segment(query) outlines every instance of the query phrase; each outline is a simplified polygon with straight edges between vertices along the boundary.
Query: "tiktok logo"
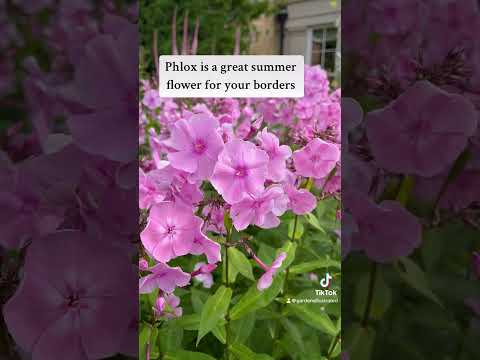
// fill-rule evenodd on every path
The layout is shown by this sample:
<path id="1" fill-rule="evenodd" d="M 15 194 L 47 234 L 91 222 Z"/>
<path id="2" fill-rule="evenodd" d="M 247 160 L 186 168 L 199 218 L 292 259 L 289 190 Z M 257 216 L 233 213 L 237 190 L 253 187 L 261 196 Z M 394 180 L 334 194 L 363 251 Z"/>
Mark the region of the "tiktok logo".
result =
<path id="1" fill-rule="evenodd" d="M 331 280 L 334 278 L 327 272 L 323 278 L 321 279 L 320 284 L 323 287 L 321 288 L 326 288 L 330 287 L 331 283 Z"/>

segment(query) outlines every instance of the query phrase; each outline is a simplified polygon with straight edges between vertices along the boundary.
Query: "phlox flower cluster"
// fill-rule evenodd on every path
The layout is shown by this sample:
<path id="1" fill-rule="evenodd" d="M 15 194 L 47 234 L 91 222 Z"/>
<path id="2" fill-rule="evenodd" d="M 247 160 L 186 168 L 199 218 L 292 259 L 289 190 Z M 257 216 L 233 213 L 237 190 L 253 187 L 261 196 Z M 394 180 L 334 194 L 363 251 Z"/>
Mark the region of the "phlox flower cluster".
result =
<path id="1" fill-rule="evenodd" d="M 310 187 L 315 184 L 325 192 L 336 193 L 340 192 L 340 182 L 335 180 L 339 175 L 340 147 L 340 91 L 331 92 L 326 72 L 317 66 L 305 66 L 305 97 L 300 99 L 220 99 L 176 100 L 160 97 L 153 84 L 145 80 L 141 83 L 142 93 L 139 113 L 141 153 L 139 176 L 139 206 L 146 219 L 141 238 L 145 257 L 139 265 L 142 276 L 139 284 L 141 293 L 149 293 L 159 288 L 159 297 L 153 309 L 155 316 L 168 319 L 182 314 L 179 299 L 173 295 L 175 288 L 188 286 L 194 281 L 208 288 L 214 283 L 213 271 L 222 259 L 221 245 L 217 240 L 233 230 L 240 232 L 252 226 L 268 229 L 280 226 L 282 214 L 290 211 L 297 215 L 304 215 L 316 208 L 318 189 Z M 287 255 L 281 251 L 271 265 L 266 265 L 248 248 L 248 253 L 264 272 L 258 281 L 257 287 L 260 292 L 269 287 Z M 192 270 L 168 265 L 178 257 L 202 256 Z"/>

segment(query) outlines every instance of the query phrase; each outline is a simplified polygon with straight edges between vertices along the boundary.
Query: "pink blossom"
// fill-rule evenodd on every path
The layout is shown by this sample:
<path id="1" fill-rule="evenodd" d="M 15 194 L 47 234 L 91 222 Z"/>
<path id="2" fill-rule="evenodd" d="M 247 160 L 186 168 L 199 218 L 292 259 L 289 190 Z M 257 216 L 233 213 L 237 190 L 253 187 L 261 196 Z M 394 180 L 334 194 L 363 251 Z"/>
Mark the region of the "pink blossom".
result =
<path id="1" fill-rule="evenodd" d="M 307 177 L 313 177 L 318 179 L 323 178 L 329 174 L 336 165 L 336 164 L 340 159 L 340 151 L 337 145 L 324 141 L 318 138 L 314 138 L 302 149 L 298 150 L 293 153 L 293 159 L 297 174 Z"/>
<path id="2" fill-rule="evenodd" d="M 344 196 L 345 207 L 350 210 L 358 227 L 358 232 L 352 236 L 352 248 L 365 251 L 366 255 L 372 260 L 383 263 L 387 263 L 404 256 L 408 256 L 421 244 L 422 234 L 422 228 L 417 218 L 409 212 L 396 201 L 384 201 L 380 204 L 376 204 L 363 194 L 350 192 L 348 197 Z"/>
<path id="3" fill-rule="evenodd" d="M 0 223 L 2 230 L 0 233 L 0 243 L 3 247 L 10 248 L 20 248 L 33 238 L 47 234 L 54 231 L 62 221 L 62 216 L 56 213 L 48 206 L 48 202 L 41 190 L 39 185 L 39 181 L 34 179 L 25 170 L 26 166 L 22 166 L 11 173 L 0 178 Z M 43 162 L 34 161 L 33 164 L 39 166 Z"/>
<path id="4" fill-rule="evenodd" d="M 139 279 L 139 292 L 142 294 L 152 293 L 156 288 L 168 293 L 172 293 L 176 287 L 182 287 L 187 285 L 190 281 L 190 274 L 183 272 L 180 267 L 171 267 L 163 263 L 159 263 L 148 270 L 152 273 Z"/>
<path id="5" fill-rule="evenodd" d="M 296 189 L 296 187 L 290 184 L 284 184 L 283 188 L 288 197 L 289 203 L 289 208 L 297 215 L 303 215 L 312 211 L 316 206 L 317 201 L 315 197 L 312 193 L 305 189 Z"/>
<path id="6" fill-rule="evenodd" d="M 152 89 L 146 91 L 143 98 L 143 104 L 148 108 L 151 110 L 154 110 L 160 107 L 162 102 L 157 89 Z"/>
<path id="7" fill-rule="evenodd" d="M 224 219 L 225 211 L 224 207 L 220 206 L 213 205 L 209 205 L 205 206 L 202 212 L 205 218 L 206 218 L 207 230 L 210 231 L 221 234 L 225 234 L 226 230 L 224 224 Z"/>
<path id="8" fill-rule="evenodd" d="M 21 348 L 30 353 L 33 359 L 98 359 L 113 356 L 119 351 L 120 342 L 124 339 L 137 301 L 133 298 L 136 274 L 131 266 L 129 257 L 79 231 L 60 231 L 42 238 L 40 242 L 34 242 L 29 246 L 25 261 L 21 283 L 16 292 L 5 305 L 3 311 L 6 324 L 10 333 Z"/>
<path id="9" fill-rule="evenodd" d="M 163 294 L 158 297 L 153 308 L 154 313 L 156 318 L 163 317 L 167 319 L 172 319 L 177 317 L 181 317 L 183 313 L 183 309 L 179 306 L 180 302 L 180 298 L 179 298 L 173 294 Z"/>
<path id="10" fill-rule="evenodd" d="M 269 267 L 264 268 L 265 272 L 260 278 L 258 281 L 257 286 L 258 291 L 262 291 L 270 287 L 272 283 L 273 279 L 273 277 L 281 266 L 287 255 L 285 252 L 281 252 L 273 262 L 271 266 Z"/>
<path id="11" fill-rule="evenodd" d="M 281 223 L 277 216 L 281 216 L 287 209 L 288 198 L 280 186 L 272 186 L 259 195 L 250 195 L 239 202 L 232 205 L 231 212 L 231 217 L 233 221 L 233 224 L 238 231 L 244 230 L 248 225 L 253 224 L 263 228 L 272 228 L 276 227 Z"/>
<path id="12" fill-rule="evenodd" d="M 199 180 L 208 179 L 211 175 L 219 154 L 223 148 L 223 141 L 217 130 L 219 126 L 218 122 L 214 117 L 204 114 L 194 114 L 187 120 L 183 119 L 175 123 L 172 129 L 170 139 L 164 143 L 176 151 L 168 153 L 168 158 L 174 168 L 196 175 Z"/>
<path id="13" fill-rule="evenodd" d="M 349 136 L 352 131 L 359 126 L 363 118 L 364 114 L 363 110 L 361 106 L 357 101 L 352 98 L 342 98 L 341 103 L 341 119 L 342 141 L 342 147 L 347 149 L 349 142 Z"/>
<path id="14" fill-rule="evenodd" d="M 171 182 L 173 177 L 171 173 L 159 170 L 154 170 L 149 172 L 145 174 L 142 169 L 139 169 L 139 207 L 143 209 L 147 209 L 153 205 L 160 202 L 164 200 L 167 194 Z"/>
<path id="15" fill-rule="evenodd" d="M 197 230 L 194 235 L 193 241 L 191 246 L 190 253 L 194 255 L 198 255 L 205 254 L 207 258 L 208 263 L 212 264 L 221 261 L 221 246 L 217 243 L 206 236 L 199 230 Z"/>
<path id="16" fill-rule="evenodd" d="M 201 219 L 193 215 L 192 210 L 184 206 L 170 202 L 163 202 L 155 205 L 151 208 L 148 222 L 141 234 L 141 239 L 144 246 L 149 253 L 157 260 L 163 262 L 167 262 L 176 257 L 188 254 L 192 249 L 195 235 L 199 230 L 201 223 Z"/>
<path id="17" fill-rule="evenodd" d="M 199 188 L 200 184 L 199 182 L 193 183 L 189 182 L 188 174 L 178 170 L 174 170 L 174 179 L 171 185 L 170 190 L 170 194 L 168 199 L 177 203 L 185 206 L 190 207 L 195 204 L 202 200 L 203 195 Z M 173 171 L 171 166 L 164 171 Z"/>
<path id="18" fill-rule="evenodd" d="M 219 156 L 211 181 L 216 190 L 221 194 L 227 203 L 233 204 L 240 201 L 250 195 L 254 195 L 263 191 L 268 172 L 268 156 L 266 152 L 258 148 L 252 143 L 241 140 L 233 140 L 225 145 L 225 148 Z"/>
<path id="19" fill-rule="evenodd" d="M 235 138 L 234 130 L 232 124 L 230 123 L 224 123 L 219 127 L 218 131 L 224 143 L 227 143 L 231 141 Z"/>
<path id="20" fill-rule="evenodd" d="M 140 258 L 139 261 L 139 270 L 142 271 L 147 271 L 149 269 L 149 265 L 147 260 L 143 258 Z"/>
<path id="21" fill-rule="evenodd" d="M 316 179 L 315 182 L 315 186 L 320 189 L 323 189 L 323 194 L 330 194 L 335 193 L 340 191 L 342 178 L 341 177 L 341 168 L 340 163 L 339 163 L 335 170 L 334 174 L 332 176 L 331 173 L 325 177 L 321 179 Z"/>
<path id="22" fill-rule="evenodd" d="M 137 156 L 137 146 L 138 140 L 136 135 L 138 124 L 138 92 L 131 89 L 137 89 L 138 73 L 130 70 L 138 65 L 137 47 L 138 39 L 138 30 L 135 24 L 124 22 L 118 34 L 102 34 L 93 38 L 86 43 L 84 53 L 76 58 L 75 71 L 75 79 L 71 86 L 59 92 L 62 99 L 69 104 L 74 113 L 68 116 L 67 122 L 75 142 L 81 149 L 88 153 L 104 156 L 114 161 L 127 162 L 133 161 Z"/>
<path id="23" fill-rule="evenodd" d="M 205 263 L 201 262 L 194 265 L 194 271 L 191 275 L 192 277 L 202 283 L 204 288 L 210 288 L 213 284 L 213 277 L 211 273 L 216 267 L 216 265 L 206 265 Z"/>
<path id="24" fill-rule="evenodd" d="M 268 171 L 268 175 L 267 179 L 275 181 L 281 181 L 285 178 L 286 174 L 286 160 L 291 156 L 292 152 L 289 146 L 285 145 L 280 146 L 278 137 L 273 134 L 268 132 L 267 128 L 264 128 L 261 133 L 256 136 L 260 144 L 260 148 L 266 151 L 269 157 Z"/>
<path id="25" fill-rule="evenodd" d="M 478 116 L 473 105 L 462 96 L 448 93 L 438 88 L 427 81 L 421 81 L 416 83 L 391 104 L 382 109 L 369 113 L 366 120 L 367 132 L 373 154 L 378 165 L 392 172 L 399 173 L 416 174 L 429 177 L 439 174 L 450 166 L 465 148 L 468 138 L 473 135 L 477 126 L 477 120 Z"/>

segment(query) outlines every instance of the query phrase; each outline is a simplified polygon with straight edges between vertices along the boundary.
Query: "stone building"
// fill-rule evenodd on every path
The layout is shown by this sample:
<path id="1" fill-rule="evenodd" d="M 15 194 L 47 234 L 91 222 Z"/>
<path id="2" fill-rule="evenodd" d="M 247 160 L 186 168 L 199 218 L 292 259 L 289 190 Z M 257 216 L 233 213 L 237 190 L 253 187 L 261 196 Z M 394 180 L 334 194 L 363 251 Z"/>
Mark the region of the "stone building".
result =
<path id="1" fill-rule="evenodd" d="M 306 64 L 320 64 L 333 76 L 340 73 L 340 27 L 341 1 L 323 0 L 289 0 L 276 16 L 262 17 L 254 23 L 256 30 L 252 35 L 252 40 L 250 50 L 250 54 L 299 54 L 304 55 Z"/>

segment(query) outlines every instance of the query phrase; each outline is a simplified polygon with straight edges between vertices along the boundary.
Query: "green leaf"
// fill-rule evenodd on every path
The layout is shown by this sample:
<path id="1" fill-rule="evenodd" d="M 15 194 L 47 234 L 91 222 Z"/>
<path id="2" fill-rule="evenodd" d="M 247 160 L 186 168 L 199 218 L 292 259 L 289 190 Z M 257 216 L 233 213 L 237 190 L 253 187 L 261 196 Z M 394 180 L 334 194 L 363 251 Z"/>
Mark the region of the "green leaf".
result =
<path id="1" fill-rule="evenodd" d="M 232 330 L 233 336 L 233 343 L 245 343 L 248 338 L 252 332 L 254 328 L 256 320 L 256 312 L 251 312 L 240 319 L 231 321 L 230 325 Z"/>
<path id="2" fill-rule="evenodd" d="M 441 301 L 432 291 L 427 277 L 423 270 L 413 261 L 408 258 L 399 258 L 399 262 L 402 266 L 397 263 L 395 266 L 401 277 L 406 283 L 419 292 L 442 307 L 445 307 Z"/>
<path id="3" fill-rule="evenodd" d="M 404 206 L 406 206 L 408 202 L 409 197 L 414 185 L 414 180 L 413 176 L 405 175 L 400 185 L 400 186 L 396 199 L 399 202 Z"/>
<path id="4" fill-rule="evenodd" d="M 255 353 L 247 347 L 245 345 L 239 344 L 234 344 L 229 347 L 231 353 L 232 353 L 240 360 L 273 360 L 273 358 L 268 355 L 264 354 L 259 354 Z"/>
<path id="5" fill-rule="evenodd" d="M 236 267 L 235 268 L 233 264 L 230 260 L 228 263 L 228 275 L 229 279 L 228 280 L 229 284 L 233 284 L 235 281 L 239 272 L 238 271 Z M 226 271 L 225 273 L 226 265 L 225 267 L 226 262 L 224 260 L 223 264 L 223 268 L 224 270 L 222 275 L 224 276 L 222 278 L 225 283 Z"/>
<path id="6" fill-rule="evenodd" d="M 296 265 L 295 265 L 290 268 L 290 273 L 293 274 L 297 274 L 310 272 L 317 269 L 323 268 L 334 267 L 340 269 L 341 265 L 342 264 L 338 261 L 333 260 L 327 257 L 320 260 L 311 261 Z"/>
<path id="7" fill-rule="evenodd" d="M 230 301 L 232 294 L 232 290 L 224 286 L 220 286 L 216 293 L 210 297 L 208 299 L 203 307 L 201 315 L 199 330 L 196 344 L 198 345 L 200 341 L 206 334 L 214 329 L 217 325 L 224 317 L 229 307 Z"/>
<path id="8" fill-rule="evenodd" d="M 370 311 L 370 317 L 376 320 L 380 320 L 389 308 L 392 302 L 392 293 L 384 279 L 382 272 L 378 271 L 376 272 L 375 287 L 372 295 L 372 299 Z M 357 283 L 355 288 L 354 303 L 354 309 L 357 316 L 362 317 L 365 311 L 369 288 L 370 278 L 370 274 L 365 274 Z"/>
<path id="9" fill-rule="evenodd" d="M 182 328 L 186 330 L 198 330 L 200 322 L 200 314 L 191 314 L 189 315 L 184 315 L 181 317 L 170 321 L 176 326 Z"/>
<path id="10" fill-rule="evenodd" d="M 257 256 L 265 262 L 268 263 L 272 263 L 276 256 L 276 250 L 275 248 L 263 243 L 261 243 L 258 251 Z"/>
<path id="11" fill-rule="evenodd" d="M 305 350 L 305 346 L 303 340 L 302 334 L 301 333 L 297 327 L 294 322 L 291 321 L 287 318 L 281 318 L 280 321 L 282 325 L 285 329 L 288 335 L 298 346 L 301 350 L 303 353 Z"/>
<path id="12" fill-rule="evenodd" d="M 209 295 L 209 294 L 202 290 L 195 288 L 191 288 L 191 300 L 193 308 L 195 313 L 201 313 L 203 306 L 207 299 Z"/>
<path id="13" fill-rule="evenodd" d="M 333 359 L 337 358 L 340 354 L 342 350 L 342 348 L 341 341 L 337 341 L 339 340 L 335 337 L 336 338 L 332 338 L 329 348 L 329 351 L 331 351 L 330 358 Z M 332 350 L 332 346 L 334 346 L 333 348 Z"/>
<path id="14" fill-rule="evenodd" d="M 225 228 L 227 231 L 228 233 L 232 228 L 233 224 L 229 213 L 227 210 L 224 214 L 224 224 Z"/>
<path id="15" fill-rule="evenodd" d="M 324 228 L 321 225 L 319 221 L 316 216 L 311 213 L 307 213 L 305 216 L 305 217 L 307 221 L 310 225 L 324 234 L 326 234 L 326 232 Z"/>
<path id="16" fill-rule="evenodd" d="M 344 343 L 343 348 L 348 351 L 351 359 L 360 360 L 370 360 L 372 357 L 372 350 L 375 339 L 376 334 L 374 329 L 369 327 L 365 328 L 361 326 L 361 324 L 356 323 L 346 330 L 343 343 Z"/>
<path id="17" fill-rule="evenodd" d="M 243 295 L 235 306 L 231 309 L 230 316 L 231 320 L 237 320 L 251 312 L 266 306 L 270 304 L 282 290 L 284 278 L 284 274 L 277 274 L 273 281 L 271 286 L 263 291 L 259 291 L 256 284 L 249 288 L 249 290 Z"/>
<path id="18" fill-rule="evenodd" d="M 226 329 L 224 325 L 220 325 L 220 324 L 213 328 L 212 332 L 215 337 L 223 344 L 227 343 L 226 342 Z"/>
<path id="19" fill-rule="evenodd" d="M 183 336 L 183 329 L 174 325 L 171 323 L 167 323 L 161 327 L 159 331 L 159 339 L 160 345 L 162 352 L 166 352 L 173 351 L 181 347 Z"/>
<path id="20" fill-rule="evenodd" d="M 150 359 L 154 359 L 159 357 L 159 350 L 156 341 L 158 334 L 158 329 L 155 327 L 153 327 L 149 324 L 140 324 L 139 343 L 139 356 L 140 360 L 145 360 L 146 358 L 147 346 L 150 341 Z"/>
<path id="21" fill-rule="evenodd" d="M 281 248 L 277 250 L 276 256 L 277 256 L 284 251 L 287 255 L 280 268 L 279 271 L 285 270 L 295 259 L 295 255 L 297 246 L 297 244 L 292 242 L 293 241 L 286 241 L 286 242 Z"/>
<path id="22" fill-rule="evenodd" d="M 297 223 L 295 231 L 295 236 L 294 238 L 298 240 L 299 239 L 301 238 L 304 232 L 304 227 L 300 217 L 298 217 Z M 291 219 L 288 225 L 288 236 L 291 240 L 293 238 L 293 234 L 295 225 L 295 219 Z"/>
<path id="23" fill-rule="evenodd" d="M 250 262 L 246 256 L 242 252 L 237 249 L 233 247 L 229 247 L 228 250 L 229 262 L 232 266 L 236 270 L 245 277 L 253 281 L 255 280 L 253 274 L 252 270 L 252 266 Z"/>
<path id="24" fill-rule="evenodd" d="M 172 353 L 168 353 L 164 355 L 163 360 L 216 360 L 216 359 L 209 355 L 203 353 L 182 350 Z"/>
<path id="25" fill-rule="evenodd" d="M 297 304 L 289 307 L 289 311 L 293 312 L 298 318 L 306 323 L 312 327 L 317 329 L 334 337 L 337 333 L 337 328 L 330 318 L 323 310 L 315 311 L 310 307 L 303 304 Z"/>
<path id="26" fill-rule="evenodd" d="M 142 323 L 141 325 L 140 323 L 139 342 L 139 351 L 140 359 L 143 359 L 142 360 L 146 358 L 146 346 L 149 339 L 150 333 L 150 326 L 146 325 Z"/>

